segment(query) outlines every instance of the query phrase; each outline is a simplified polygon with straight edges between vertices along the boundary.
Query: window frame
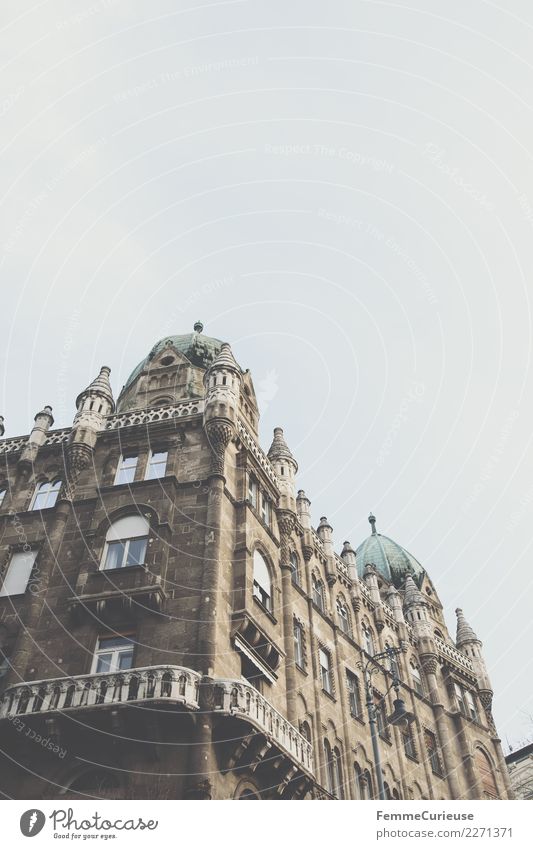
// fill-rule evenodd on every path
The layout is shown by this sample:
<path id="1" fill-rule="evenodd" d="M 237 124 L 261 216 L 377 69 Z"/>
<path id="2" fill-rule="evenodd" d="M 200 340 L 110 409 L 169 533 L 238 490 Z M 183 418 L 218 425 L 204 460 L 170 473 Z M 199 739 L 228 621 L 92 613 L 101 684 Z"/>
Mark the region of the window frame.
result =
<path id="1" fill-rule="evenodd" d="M 133 483 L 135 480 L 139 461 L 139 457 L 138 453 L 126 453 L 120 455 L 120 457 L 115 474 L 114 481 L 114 486 L 129 484 Z M 134 464 L 125 465 L 128 460 L 135 460 Z M 125 474 L 131 470 L 134 471 L 132 475 Z M 120 479 L 123 474 L 124 474 L 125 479 Z"/>
<path id="2" fill-rule="evenodd" d="M 363 709 L 361 695 L 360 684 L 358 676 L 350 670 L 346 668 L 346 683 L 348 695 L 348 701 L 350 714 L 353 718 L 362 719 L 363 713 Z"/>
<path id="3" fill-rule="evenodd" d="M 319 646 L 319 662 L 320 676 L 322 691 L 333 698 L 334 692 L 333 680 L 332 661 L 331 654 L 324 646 Z M 327 662 L 325 666 L 322 661 L 324 656 Z"/>
<path id="4" fill-rule="evenodd" d="M 150 450 L 146 464 L 144 480 L 156 480 L 165 477 L 168 463 L 168 450 L 160 451 L 154 450 Z M 163 466 L 163 470 L 162 474 L 150 474 L 151 470 L 156 469 L 161 465 Z M 164 456 L 164 461 L 160 461 L 154 462 L 154 456 Z"/>
<path id="5" fill-rule="evenodd" d="M 52 479 L 41 481 L 36 484 L 30 503 L 29 511 L 49 509 L 54 507 L 57 501 L 62 484 L 62 478 L 52 478 Z M 44 495 L 44 503 L 42 506 L 36 505 L 40 495 Z M 52 503 L 49 503 L 51 495 L 52 497 Z M 43 488 L 48 487 L 47 490 Z"/>
<path id="6" fill-rule="evenodd" d="M 312 598 L 313 602 L 318 609 L 324 614 L 326 612 L 325 609 L 324 586 L 322 579 L 318 577 L 313 573 L 312 578 Z"/>
<path id="7" fill-rule="evenodd" d="M 106 635 L 98 636 L 96 642 L 94 650 L 90 674 L 94 675 L 119 674 L 134 668 L 135 643 L 133 639 L 133 634 L 108 634 Z M 126 645 L 122 648 L 110 647 L 107 650 L 103 647 L 99 647 L 102 641 L 107 640 L 117 640 L 122 638 L 131 648 L 131 666 L 123 667 L 115 663 L 116 668 L 113 668 L 113 662 L 120 658 L 121 655 L 129 654 L 130 650 Z M 102 670 L 98 671 L 98 665 L 100 657 L 111 654 L 110 668 L 107 670 Z"/>
<path id="8" fill-rule="evenodd" d="M 0 598 L 13 598 L 23 596 L 26 594 L 33 570 L 34 570 L 38 552 L 38 548 L 31 548 L 28 550 L 12 550 L 5 570 L 2 575 L 0 590 Z M 9 579 L 10 570 L 14 567 L 14 561 L 20 557 L 26 557 L 30 560 L 29 569 L 26 568 L 26 578 L 23 590 L 15 592 L 4 592 L 4 589 Z M 12 582 L 20 576 L 13 573 Z M 18 571 L 20 574 L 20 567 Z"/>
<path id="9" fill-rule="evenodd" d="M 99 567 L 99 571 L 108 572 L 112 572 L 126 568 L 137 568 L 146 566 L 149 538 L 150 540 L 150 524 L 147 519 L 136 514 L 117 517 L 108 527 L 105 540 Z M 144 532 L 138 534 L 127 536 L 118 536 L 114 530 L 121 521 L 128 518 L 141 519 L 144 525 Z M 138 562 L 132 563 L 127 563 L 130 556 L 130 550 L 132 542 L 144 542 L 142 554 L 142 561 L 138 557 Z M 120 565 L 107 565 L 111 547 L 118 545 L 123 546 L 122 557 Z M 114 538 L 108 538 L 111 533 Z"/>
<path id="10" fill-rule="evenodd" d="M 347 604 L 339 595 L 336 600 L 336 604 L 337 616 L 341 632 L 350 637 L 352 633 L 350 617 Z M 340 612 L 344 610 L 344 615 Z"/>
<path id="11" fill-rule="evenodd" d="M 293 623 L 293 632 L 294 650 L 295 664 L 300 670 L 305 671 L 304 631 L 303 626 L 295 617 Z"/>
<path id="12" fill-rule="evenodd" d="M 253 581 L 252 588 L 252 593 L 253 597 L 268 613 L 273 614 L 273 595 L 274 587 L 272 577 L 272 571 L 266 557 L 260 549 L 256 548 L 253 553 L 252 562 L 252 577 Z M 267 573 L 269 584 L 268 591 L 260 582 L 256 576 L 256 554 L 260 557 Z"/>

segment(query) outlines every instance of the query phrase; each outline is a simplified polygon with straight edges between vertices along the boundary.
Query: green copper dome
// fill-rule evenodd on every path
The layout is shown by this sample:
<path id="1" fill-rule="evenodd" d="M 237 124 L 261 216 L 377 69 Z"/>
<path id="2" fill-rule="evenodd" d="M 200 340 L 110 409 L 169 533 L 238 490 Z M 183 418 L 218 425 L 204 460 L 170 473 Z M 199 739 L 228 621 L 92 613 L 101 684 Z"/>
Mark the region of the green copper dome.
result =
<path id="1" fill-rule="evenodd" d="M 194 332 L 182 335 L 167 336 L 157 342 L 146 357 L 139 363 L 130 375 L 125 384 L 123 390 L 127 388 L 148 365 L 155 356 L 167 347 L 175 349 L 186 357 L 193 365 L 207 369 L 219 354 L 223 344 L 221 340 L 204 335 L 202 322 L 197 322 L 194 326 Z"/>
<path id="2" fill-rule="evenodd" d="M 373 564 L 381 576 L 398 587 L 403 585 L 406 575 L 411 574 L 419 586 L 424 572 L 422 565 L 403 547 L 388 537 L 376 532 L 374 516 L 371 514 L 369 518 L 372 528 L 372 534 L 356 548 L 356 559 L 358 574 L 362 579 L 366 564 Z"/>

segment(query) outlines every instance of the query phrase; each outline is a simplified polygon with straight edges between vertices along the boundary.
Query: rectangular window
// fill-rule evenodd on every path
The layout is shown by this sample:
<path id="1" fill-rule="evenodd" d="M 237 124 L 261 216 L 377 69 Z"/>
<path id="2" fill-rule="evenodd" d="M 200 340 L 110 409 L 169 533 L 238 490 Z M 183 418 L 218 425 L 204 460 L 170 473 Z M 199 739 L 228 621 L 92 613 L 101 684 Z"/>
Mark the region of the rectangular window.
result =
<path id="1" fill-rule="evenodd" d="M 152 451 L 149 458 L 146 470 L 145 480 L 161 478 L 165 476 L 168 456 L 168 452 L 156 452 Z"/>
<path id="2" fill-rule="evenodd" d="M 129 566 L 144 565 L 145 561 L 147 542 L 147 537 L 140 537 L 121 541 L 112 541 L 107 544 L 107 550 L 103 568 L 105 570 L 121 568 Z"/>
<path id="3" fill-rule="evenodd" d="M 130 483 L 134 481 L 138 459 L 137 456 L 130 455 L 130 456 L 123 455 L 120 460 L 115 477 L 115 485 Z"/>
<path id="4" fill-rule="evenodd" d="M 416 759 L 416 753 L 410 725 L 405 731 L 402 731 L 402 737 L 405 755 L 413 759 Z"/>
<path id="5" fill-rule="evenodd" d="M 473 695 L 470 691 L 466 690 L 464 692 L 464 698 L 466 710 L 466 714 L 471 720 L 478 721 L 478 715 L 475 700 Z"/>
<path id="6" fill-rule="evenodd" d="M 37 554 L 35 549 L 30 551 L 16 552 L 12 554 L 9 563 L 0 592 L 0 597 L 21 595 L 25 593 Z"/>
<path id="7" fill-rule="evenodd" d="M 349 707 L 351 716 L 356 717 L 361 717 L 362 713 L 362 709 L 359 682 L 358 678 L 354 674 L 347 670 L 346 672 L 347 678 L 347 685 L 349 700 Z"/>
<path id="8" fill-rule="evenodd" d="M 266 525 L 270 526 L 271 516 L 271 507 L 270 502 L 266 496 L 262 493 L 261 501 L 262 505 L 261 510 L 261 517 L 263 521 Z"/>
<path id="9" fill-rule="evenodd" d="M 332 695 L 332 686 L 331 663 L 329 653 L 321 648 L 319 651 L 319 660 L 321 677 L 322 689 L 328 694 Z"/>
<path id="10" fill-rule="evenodd" d="M 463 689 L 458 683 L 454 683 L 454 689 L 455 695 L 459 709 L 464 716 L 468 715 L 465 703 Z"/>
<path id="11" fill-rule="evenodd" d="M 112 673 L 132 668 L 134 647 L 133 639 L 129 637 L 117 636 L 111 637 L 99 638 L 97 644 L 93 661 L 92 673 Z"/>
<path id="12" fill-rule="evenodd" d="M 250 475 L 248 485 L 248 499 L 250 504 L 256 509 L 258 505 L 258 491 L 257 482 Z"/>
<path id="13" fill-rule="evenodd" d="M 440 775 L 441 771 L 440 761 L 438 753 L 436 738 L 433 732 L 425 731 L 424 734 L 425 743 L 428 757 L 433 773 Z"/>
<path id="14" fill-rule="evenodd" d="M 302 670 L 304 667 L 303 634 L 303 630 L 302 625 L 298 622 L 294 621 L 294 642 L 295 662 Z"/>

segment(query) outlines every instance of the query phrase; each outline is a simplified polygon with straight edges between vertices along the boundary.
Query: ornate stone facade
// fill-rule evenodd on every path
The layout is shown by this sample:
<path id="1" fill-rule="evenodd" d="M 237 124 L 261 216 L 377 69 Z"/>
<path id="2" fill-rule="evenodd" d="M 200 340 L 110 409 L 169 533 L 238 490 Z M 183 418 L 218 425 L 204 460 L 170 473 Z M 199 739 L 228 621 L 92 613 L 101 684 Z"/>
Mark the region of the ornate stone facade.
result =
<path id="1" fill-rule="evenodd" d="M 369 711 L 377 723 L 379 756 L 386 798 L 429 799 L 509 797 L 512 791 L 491 713 L 492 691 L 478 639 L 459 610 L 457 641 L 450 638 L 435 588 L 422 565 L 399 545 L 377 532 L 373 515 L 369 537 L 355 549 L 347 541 L 337 555 L 331 526 L 325 517 L 313 528 L 309 498 L 295 487 L 298 466 L 279 427 L 267 455 L 258 443 L 258 409 L 251 376 L 237 364 L 229 345 L 206 336 L 198 322 L 192 334 L 161 339 L 133 373 L 114 404 L 107 366 L 78 398 L 72 428 L 54 431 L 50 407 L 38 414 L 30 436 L 0 439 L 0 503 L 2 586 L 0 593 L 0 752 L 0 788 L 4 796 L 18 798 L 78 798 L 91 797 L 236 799 L 373 798 L 378 794 L 378 773 L 370 736 Z M 389 723 L 397 683 L 412 723 Z M 394 660 L 374 660 L 389 648 L 402 648 Z"/>

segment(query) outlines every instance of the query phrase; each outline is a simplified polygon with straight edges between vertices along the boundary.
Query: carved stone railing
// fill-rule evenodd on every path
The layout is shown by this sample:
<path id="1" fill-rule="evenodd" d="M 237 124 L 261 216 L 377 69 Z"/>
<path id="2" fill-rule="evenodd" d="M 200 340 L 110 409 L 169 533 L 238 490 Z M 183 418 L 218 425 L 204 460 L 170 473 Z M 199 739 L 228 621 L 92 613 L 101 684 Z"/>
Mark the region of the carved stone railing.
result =
<path id="1" fill-rule="evenodd" d="M 163 665 L 131 669 L 116 673 L 104 673 L 28 682 L 9 688 L 3 695 L 0 705 L 0 719 L 24 715 L 33 715 L 59 711 L 89 709 L 112 704 L 144 702 L 148 700 L 182 704 L 191 709 L 198 709 L 198 690 L 201 674 L 184 667 Z"/>
<path id="2" fill-rule="evenodd" d="M 249 432 L 243 421 L 239 418 L 238 423 L 238 435 L 242 443 L 252 454 L 259 464 L 261 468 L 272 483 L 277 487 L 278 483 L 277 477 L 273 467 L 266 455 Z"/>
<path id="3" fill-rule="evenodd" d="M 349 575 L 348 568 L 341 558 L 335 554 L 335 561 L 337 570 L 342 574 L 345 579 L 351 582 Z"/>
<path id="4" fill-rule="evenodd" d="M 314 774 L 313 757 L 313 747 L 302 734 L 253 687 L 240 681 L 228 680 L 215 680 L 215 711 L 241 717 L 265 733 L 275 744 L 279 749 L 287 753 L 291 758 L 295 762 L 308 773 Z"/>
<path id="5" fill-rule="evenodd" d="M 28 442 L 28 435 L 2 440 L 0 440 L 0 455 L 20 451 Z M 67 441 L 71 429 L 69 428 L 49 432 L 44 444 L 46 446 L 63 443 Z"/>
<path id="6" fill-rule="evenodd" d="M 448 644 L 439 638 L 435 636 L 435 642 L 439 653 L 444 659 L 451 660 L 456 664 L 466 669 L 471 673 L 473 673 L 473 666 L 471 660 L 456 648 Z"/>
<path id="7" fill-rule="evenodd" d="M 203 412 L 205 401 L 202 399 L 194 399 L 154 408 L 132 410 L 127 412 L 107 417 L 105 428 L 107 430 L 113 430 L 125 427 L 141 424 L 150 424 L 155 422 L 166 421 L 175 418 L 180 418 L 197 414 Z"/>

